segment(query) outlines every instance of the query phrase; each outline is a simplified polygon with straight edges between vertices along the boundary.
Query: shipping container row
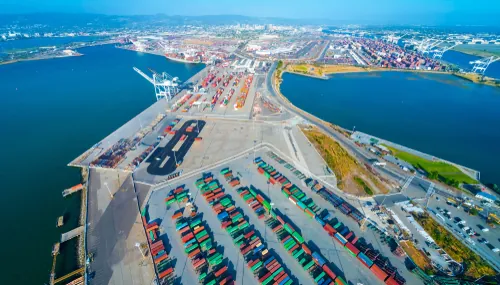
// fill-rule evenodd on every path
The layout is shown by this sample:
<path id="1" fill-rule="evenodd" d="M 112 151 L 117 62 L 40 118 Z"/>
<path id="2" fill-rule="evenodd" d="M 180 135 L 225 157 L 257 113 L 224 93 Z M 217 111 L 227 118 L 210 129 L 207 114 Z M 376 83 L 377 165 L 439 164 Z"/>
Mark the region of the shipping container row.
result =
<path id="1" fill-rule="evenodd" d="M 189 191 L 185 189 L 181 186 L 171 190 L 165 202 L 175 201 L 178 203 L 185 203 L 186 206 L 175 212 L 172 216 L 172 220 L 174 221 L 176 230 L 178 233 L 183 244 L 184 250 L 188 257 L 194 270 L 198 275 L 198 279 L 201 284 L 215 285 L 216 284 L 233 284 L 233 278 L 227 271 L 227 266 L 223 254 L 217 251 L 217 246 L 210 236 L 210 230 L 208 226 L 196 211 L 196 205 L 189 198 Z M 184 213 L 189 210 L 190 214 Z"/>
<path id="2" fill-rule="evenodd" d="M 158 279 L 162 281 L 163 284 L 174 284 L 174 268 L 164 243 L 158 236 L 159 232 L 158 231 L 159 227 L 157 222 L 152 222 L 148 223 L 146 217 L 146 212 L 142 211 L 141 215 L 142 221 L 146 231 L 149 249 L 154 263 L 155 269 Z M 142 251 L 144 249 L 138 248 Z"/>
<path id="3" fill-rule="evenodd" d="M 354 246 L 358 240 L 350 230 L 339 221 L 332 225 L 329 224 L 330 217 L 322 217 L 318 215 L 319 209 L 313 213 L 308 212 L 303 208 L 304 204 L 300 199 L 307 199 L 307 197 L 297 186 L 292 184 L 286 178 L 281 180 L 282 184 L 282 193 L 294 204 L 301 209 L 312 218 L 314 218 L 324 229 L 331 236 L 345 248 L 347 252 L 356 258 L 361 251 Z M 364 216 L 355 208 L 341 198 L 331 192 L 317 181 L 307 177 L 304 182 L 314 192 L 319 194 L 342 212 L 352 218 L 359 223 L 364 219 Z M 382 265 L 382 270 L 378 266 L 373 270 L 371 270 L 372 263 L 370 266 L 367 266 L 376 276 L 383 281 L 389 280 L 390 284 L 405 284 L 405 280 L 395 272 L 392 266 Z M 259 173 L 265 174 L 269 171 L 274 171 L 274 168 L 259 157 L 253 162 L 257 164 Z M 274 153 L 268 152 L 268 155 L 280 163 L 287 163 Z M 377 268 L 386 273 L 386 278 L 381 278 Z M 357 258 L 364 264 L 362 260 Z"/>
<path id="4" fill-rule="evenodd" d="M 262 196 L 262 192 L 251 184 L 250 188 L 246 187 L 241 187 L 236 191 L 239 195 L 256 214 L 260 218 L 267 216 L 265 223 L 277 236 L 286 250 L 311 276 L 314 280 L 316 284 L 347 284 L 342 278 L 333 273 L 319 253 L 315 252 L 311 253 L 302 236 L 288 223 L 286 223 L 283 217 L 271 208 L 271 203 Z M 275 176 L 279 175 L 273 169 L 268 169 L 262 165 L 266 170 L 266 172 Z M 224 175 L 232 170 L 227 169 L 223 169 L 220 175 Z M 254 211 L 256 209 L 263 209 L 260 211 Z"/>
<path id="5" fill-rule="evenodd" d="M 222 188 L 216 179 L 210 174 L 206 174 L 195 182 L 196 187 L 201 191 L 207 201 L 211 206 L 218 219 L 221 224 L 221 228 L 226 230 L 233 240 L 235 246 L 239 249 L 251 271 L 261 284 L 284 284 L 289 285 L 294 283 L 284 268 L 267 248 L 263 240 L 261 240 L 259 232 L 252 227 L 244 217 L 243 211 L 235 206 L 230 195 L 224 194 L 223 190 L 220 191 L 223 195 L 216 198 L 212 198 L 213 192 Z M 230 174 L 230 170 L 223 170 L 220 175 Z"/>

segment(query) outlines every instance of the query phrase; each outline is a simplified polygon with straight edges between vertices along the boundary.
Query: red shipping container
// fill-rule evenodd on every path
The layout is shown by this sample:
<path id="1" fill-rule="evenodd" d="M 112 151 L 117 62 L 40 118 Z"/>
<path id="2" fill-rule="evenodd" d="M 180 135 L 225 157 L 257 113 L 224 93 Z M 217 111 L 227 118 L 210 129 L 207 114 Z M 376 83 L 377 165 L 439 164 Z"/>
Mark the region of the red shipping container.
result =
<path id="1" fill-rule="evenodd" d="M 198 248 L 194 250 L 188 254 L 188 257 L 191 259 L 195 257 L 196 256 L 201 252 L 199 248 Z"/>
<path id="2" fill-rule="evenodd" d="M 223 273 L 227 271 L 227 266 L 224 266 L 224 267 L 220 269 L 216 272 L 215 271 L 215 276 L 218 277 L 222 275 Z"/>
<path id="3" fill-rule="evenodd" d="M 311 250 L 307 247 L 305 243 L 301 243 L 303 244 L 301 245 L 303 250 L 305 250 L 303 251 L 309 255 L 311 255 Z"/>
<path id="4" fill-rule="evenodd" d="M 168 256 L 169 255 L 165 254 L 163 255 L 158 258 L 154 260 L 155 264 L 157 264 L 164 260 L 168 258 Z"/>
<path id="5" fill-rule="evenodd" d="M 336 276 L 337 275 L 332 272 L 334 271 L 330 271 L 332 270 L 325 264 L 324 266 L 323 264 L 323 269 L 326 274 L 329 275 L 332 280 L 335 280 Z"/>
<path id="6" fill-rule="evenodd" d="M 358 237 L 356 237 L 352 240 L 351 244 L 352 243 L 354 246 L 358 240 Z"/>
<path id="7" fill-rule="evenodd" d="M 173 268 L 170 268 L 158 274 L 158 277 L 161 279 L 169 275 L 173 272 Z"/>
<path id="8" fill-rule="evenodd" d="M 263 276 L 260 278 L 259 277 L 259 282 L 261 283 L 265 280 L 272 275 L 272 272 L 269 272 Z"/>
<path id="9" fill-rule="evenodd" d="M 334 233 L 337 231 L 329 224 L 327 222 L 323 228 L 330 233 Z"/>
<path id="10" fill-rule="evenodd" d="M 373 272 L 376 277 L 383 281 L 385 281 L 386 278 L 387 280 L 388 274 L 381 269 L 375 264 L 369 269 Z"/>
<path id="11" fill-rule="evenodd" d="M 389 277 L 385 282 L 385 284 L 390 285 L 400 285 L 393 277 Z"/>
<path id="12" fill-rule="evenodd" d="M 273 278 L 273 280 L 277 281 L 278 280 L 284 275 L 286 274 L 285 271 L 281 271 L 280 273 Z"/>
<path id="13" fill-rule="evenodd" d="M 349 243 L 344 244 L 346 245 L 344 246 L 357 256 L 359 253 L 360 252 L 355 246 L 348 242 Z"/>

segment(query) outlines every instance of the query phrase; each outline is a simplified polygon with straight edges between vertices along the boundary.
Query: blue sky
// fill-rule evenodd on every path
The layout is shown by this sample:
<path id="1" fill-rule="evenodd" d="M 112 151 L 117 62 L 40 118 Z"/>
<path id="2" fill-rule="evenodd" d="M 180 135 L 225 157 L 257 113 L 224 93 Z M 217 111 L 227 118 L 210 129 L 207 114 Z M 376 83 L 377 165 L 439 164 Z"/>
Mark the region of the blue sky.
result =
<path id="1" fill-rule="evenodd" d="M 382 24 L 386 23 L 399 24 L 493 24 L 500 25 L 500 0 L 243 0 L 101 0 L 0 0 L 0 13 L 49 12 L 77 12 L 115 14 L 148 14 L 163 13 L 169 15 L 207 15 L 234 14 L 252 16 L 299 18 L 327 18 L 352 23 L 356 22 Z"/>

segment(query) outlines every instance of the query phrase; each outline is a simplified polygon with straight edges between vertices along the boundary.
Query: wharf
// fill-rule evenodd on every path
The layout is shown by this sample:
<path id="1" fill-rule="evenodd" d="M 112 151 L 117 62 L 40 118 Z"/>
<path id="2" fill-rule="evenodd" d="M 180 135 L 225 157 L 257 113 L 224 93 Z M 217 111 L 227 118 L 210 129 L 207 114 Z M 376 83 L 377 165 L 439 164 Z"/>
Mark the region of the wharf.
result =
<path id="1" fill-rule="evenodd" d="M 66 189 L 62 192 L 63 197 L 65 197 L 74 193 L 83 189 L 83 184 L 80 184 L 76 185 L 70 188 Z"/>
<path id="2" fill-rule="evenodd" d="M 66 233 L 63 233 L 61 236 L 61 243 L 62 243 L 71 239 L 82 234 L 84 230 L 84 226 L 80 226 L 80 227 L 74 229 Z"/>

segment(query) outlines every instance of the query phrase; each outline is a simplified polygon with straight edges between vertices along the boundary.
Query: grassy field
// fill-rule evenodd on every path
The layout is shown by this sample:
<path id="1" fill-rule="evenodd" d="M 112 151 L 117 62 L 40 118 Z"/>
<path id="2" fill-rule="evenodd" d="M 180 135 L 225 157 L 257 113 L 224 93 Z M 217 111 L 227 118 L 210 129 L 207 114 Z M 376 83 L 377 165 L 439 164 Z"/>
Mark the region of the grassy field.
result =
<path id="1" fill-rule="evenodd" d="M 357 163 L 357 161 L 336 141 L 314 128 L 312 129 L 303 129 L 302 130 L 311 143 L 312 143 L 335 174 L 337 181 L 337 186 L 344 191 L 353 194 L 362 196 L 371 195 L 375 193 L 387 193 L 388 191 L 387 187 L 367 170 Z"/>
<path id="2" fill-rule="evenodd" d="M 371 188 L 366 184 L 364 180 L 357 176 L 356 177 L 355 175 L 354 180 L 365 192 L 367 194 L 371 196 L 374 194 Z"/>
<path id="3" fill-rule="evenodd" d="M 428 160 L 407 152 L 402 151 L 385 145 L 391 151 L 394 156 L 411 164 L 415 167 L 423 170 L 430 174 L 430 173 L 434 172 L 438 172 L 438 179 L 446 183 L 451 180 L 459 181 L 460 183 L 475 184 L 478 182 L 471 178 L 462 172 L 456 167 L 452 165 L 443 162 L 433 161 Z"/>
<path id="4" fill-rule="evenodd" d="M 500 56 L 500 45 L 496 45 L 492 44 L 486 45 L 464 44 L 466 45 L 459 45 L 452 49 L 459 52 L 482 57 L 496 56 Z"/>
<path id="5" fill-rule="evenodd" d="M 496 273 L 494 269 L 489 266 L 490 265 L 458 240 L 442 226 L 430 217 L 427 215 L 421 215 L 419 216 L 413 215 L 418 222 L 431 236 L 440 247 L 444 250 L 456 261 L 465 264 L 465 270 L 464 274 L 473 278 L 478 278 L 485 275 L 491 276 Z"/>
<path id="6" fill-rule="evenodd" d="M 431 264 L 431 260 L 421 251 L 417 249 L 413 243 L 414 242 L 408 241 L 401 241 L 400 245 L 403 249 L 408 255 L 415 263 L 418 267 L 426 272 L 430 272 L 429 271 L 433 272 L 434 270 Z"/>

